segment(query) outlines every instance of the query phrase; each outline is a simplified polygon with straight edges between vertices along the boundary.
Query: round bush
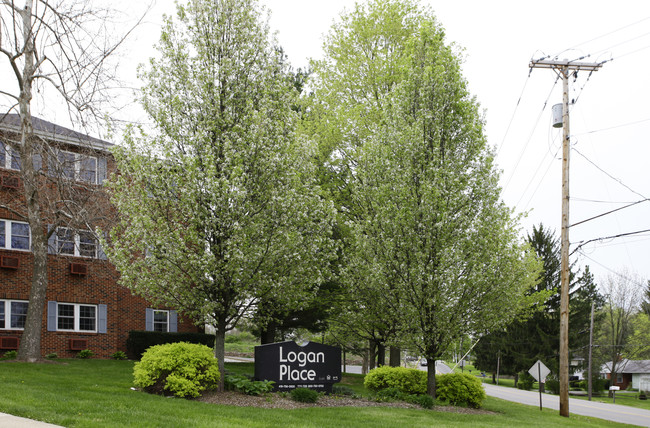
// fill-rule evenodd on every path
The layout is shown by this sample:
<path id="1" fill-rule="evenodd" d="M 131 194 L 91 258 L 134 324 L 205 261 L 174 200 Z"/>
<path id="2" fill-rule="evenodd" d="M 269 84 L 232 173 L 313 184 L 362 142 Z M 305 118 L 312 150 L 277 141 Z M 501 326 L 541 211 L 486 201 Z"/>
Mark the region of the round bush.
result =
<path id="1" fill-rule="evenodd" d="M 476 408 L 480 408 L 486 395 L 481 382 L 477 377 L 466 374 L 453 373 L 436 376 L 437 386 L 437 397 L 441 400 L 447 401 L 450 405 L 458 405 Z"/>
<path id="2" fill-rule="evenodd" d="M 211 349 L 205 345 L 193 344 L 185 342 L 176 342 L 167 344 L 152 346 L 143 354 L 141 361 L 134 365 L 134 385 L 150 393 L 169 395 L 174 395 L 180 397 L 198 397 L 201 391 L 217 388 L 220 377 L 217 360 L 213 355 Z"/>
<path id="3" fill-rule="evenodd" d="M 307 403 L 315 403 L 318 401 L 319 395 L 317 391 L 312 389 L 304 388 L 296 388 L 291 391 L 291 397 L 294 401 L 298 402 Z"/>
<path id="4" fill-rule="evenodd" d="M 375 392 L 387 388 L 396 388 L 405 394 L 425 394 L 427 389 L 427 373 L 419 370 L 400 367 L 383 366 L 370 370 L 366 376 L 364 382 L 365 387 Z"/>

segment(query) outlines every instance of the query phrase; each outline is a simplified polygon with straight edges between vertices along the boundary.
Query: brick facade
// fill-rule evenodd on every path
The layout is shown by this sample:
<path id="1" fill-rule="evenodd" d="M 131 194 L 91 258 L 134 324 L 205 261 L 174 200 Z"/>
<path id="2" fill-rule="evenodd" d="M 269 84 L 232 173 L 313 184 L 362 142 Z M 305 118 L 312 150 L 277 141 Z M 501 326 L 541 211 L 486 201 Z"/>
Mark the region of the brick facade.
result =
<path id="1" fill-rule="evenodd" d="M 146 309 L 154 306 L 117 284 L 119 275 L 111 263 L 99 258 L 77 257 L 69 255 L 48 254 L 47 269 L 48 276 L 47 301 L 44 309 L 41 334 L 41 355 L 57 353 L 59 357 L 66 358 L 73 357 L 79 352 L 70 350 L 70 339 L 87 339 L 87 346 L 83 349 L 90 349 L 96 357 L 107 358 L 116 351 L 126 351 L 126 342 L 129 330 L 145 330 L 145 315 Z M 105 308 L 106 332 L 49 331 L 48 326 L 48 302 L 57 302 L 71 304 L 85 304 Z M 30 292 L 34 257 L 30 250 L 0 248 L 0 257 L 10 257 L 12 261 L 18 258 L 19 263 L 17 268 L 0 268 L 0 301 L 28 301 Z M 0 185 L 0 220 L 26 221 L 13 207 L 10 211 L 1 205 L 20 206 L 23 188 L 14 189 Z M 0 323 L 0 346 L 3 345 L 2 338 L 21 336 L 23 330 L 4 328 Z M 178 331 L 200 331 L 188 320 L 178 317 Z M 71 263 L 83 264 L 88 272 L 82 275 L 71 273 Z M 115 170 L 114 162 L 106 150 L 96 155 L 106 158 L 108 171 Z M 19 176 L 20 172 L 0 166 L 0 181 L 2 176 Z M 3 315 L 8 322 L 11 315 L 6 303 Z M 0 135 L 0 141 L 8 139 L 6 131 Z M 103 210 L 112 211 L 106 202 Z M 101 185 L 95 185 L 93 191 L 101 189 Z M 64 149 L 74 152 L 76 147 Z M 0 349 L 0 355 L 9 349 Z"/>

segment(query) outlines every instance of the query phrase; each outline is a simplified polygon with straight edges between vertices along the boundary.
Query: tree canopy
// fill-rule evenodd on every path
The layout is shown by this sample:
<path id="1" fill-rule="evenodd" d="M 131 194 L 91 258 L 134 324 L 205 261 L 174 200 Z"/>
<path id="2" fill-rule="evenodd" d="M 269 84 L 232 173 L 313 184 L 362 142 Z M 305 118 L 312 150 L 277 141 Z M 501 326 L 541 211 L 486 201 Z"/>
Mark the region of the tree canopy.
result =
<path id="1" fill-rule="evenodd" d="M 115 151 L 121 173 L 112 184 L 112 200 L 121 215 L 121 223 L 111 231 L 112 246 L 107 252 L 121 274 L 120 283 L 151 300 L 176 307 L 196 321 L 212 324 L 216 330 L 215 352 L 223 373 L 224 335 L 264 297 L 291 307 L 300 307 L 303 298 L 329 277 L 328 264 L 333 255 L 331 236 L 332 203 L 321 197 L 308 157 L 314 149 L 294 132 L 297 114 L 292 108 L 296 95 L 279 48 L 272 39 L 257 1 L 220 0 L 212 2 L 192 1 L 186 6 L 178 5 L 177 19 L 167 18 L 158 47 L 160 59 L 152 59 L 141 75 L 146 82 L 142 103 L 155 125 L 154 133 L 127 133 L 125 147 Z"/>

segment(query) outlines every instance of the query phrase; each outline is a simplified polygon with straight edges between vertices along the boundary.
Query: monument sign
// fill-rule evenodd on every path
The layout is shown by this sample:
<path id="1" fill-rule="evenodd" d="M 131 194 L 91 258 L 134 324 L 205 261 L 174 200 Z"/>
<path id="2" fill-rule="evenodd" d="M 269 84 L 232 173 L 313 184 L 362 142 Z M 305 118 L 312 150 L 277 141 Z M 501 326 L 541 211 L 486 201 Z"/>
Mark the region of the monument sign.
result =
<path id="1" fill-rule="evenodd" d="M 340 348 L 313 342 L 309 342 L 303 346 L 291 341 L 255 346 L 255 379 L 273 381 L 275 390 L 283 391 L 301 387 L 322 391 L 331 392 L 333 384 L 341 381 L 341 352 Z"/>

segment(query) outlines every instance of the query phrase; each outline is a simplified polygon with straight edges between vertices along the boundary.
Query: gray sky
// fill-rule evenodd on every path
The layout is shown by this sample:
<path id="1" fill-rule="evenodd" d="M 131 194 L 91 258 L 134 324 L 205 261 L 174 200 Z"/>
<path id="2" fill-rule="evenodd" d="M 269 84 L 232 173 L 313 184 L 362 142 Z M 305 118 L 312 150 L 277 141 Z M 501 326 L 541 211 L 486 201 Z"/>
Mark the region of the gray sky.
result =
<path id="1" fill-rule="evenodd" d="M 561 214 L 561 130 L 551 128 L 551 105 L 561 102 L 562 86 L 552 70 L 535 69 L 529 74 L 529 60 L 546 56 L 595 62 L 611 60 L 590 76 L 584 71 L 571 84 L 571 98 L 578 100 L 571 110 L 571 224 L 649 197 L 648 160 L 650 156 L 650 109 L 647 101 L 650 97 L 650 2 L 640 0 L 544 2 L 493 0 L 421 0 L 433 8 L 447 35 L 447 41 L 464 49 L 464 75 L 471 91 L 485 111 L 487 137 L 490 144 L 498 149 L 497 163 L 502 172 L 501 183 L 505 202 L 519 213 L 529 213 L 522 223 L 524 233 L 531 231 L 532 225 L 541 223 L 559 233 Z M 294 68 L 307 66 L 309 57 L 318 58 L 321 54 L 322 36 L 345 7 L 351 8 L 355 2 L 348 0 L 259 0 L 272 11 L 270 23 Z M 571 257 L 581 266 L 588 265 L 600 283 L 612 272 L 626 269 L 640 275 L 640 283 L 650 279 L 650 232 L 621 239 L 610 239 L 586 244 Z M 650 229 L 650 202 L 643 202 L 632 207 L 571 228 L 572 251 L 583 241 Z M 157 0 L 144 23 L 127 43 L 119 74 L 128 86 L 137 86 L 135 67 L 156 53 L 152 47 L 160 33 L 161 14 L 174 12 L 172 0 Z M 137 15 L 139 3 L 122 0 L 115 4 L 131 16 Z M 53 108 L 43 108 L 35 113 L 56 122 L 60 116 Z M 127 110 L 129 119 L 140 117 L 136 107 Z"/>

